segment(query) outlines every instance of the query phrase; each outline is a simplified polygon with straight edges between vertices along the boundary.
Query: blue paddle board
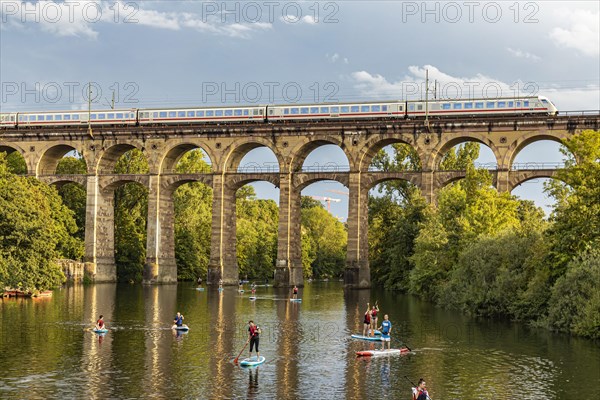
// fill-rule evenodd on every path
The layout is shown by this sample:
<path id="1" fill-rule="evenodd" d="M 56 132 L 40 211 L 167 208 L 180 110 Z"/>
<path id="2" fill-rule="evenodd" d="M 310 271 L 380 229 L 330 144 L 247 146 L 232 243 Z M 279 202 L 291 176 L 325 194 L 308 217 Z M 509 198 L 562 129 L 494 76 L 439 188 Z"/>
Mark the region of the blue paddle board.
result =
<path id="1" fill-rule="evenodd" d="M 265 357 L 261 356 L 257 359 L 256 355 L 255 357 L 247 358 L 245 359 L 240 362 L 240 366 L 254 366 L 259 365 L 265 362 Z"/>
<path id="2" fill-rule="evenodd" d="M 188 326 L 184 324 L 185 325 L 180 326 L 174 325 L 173 324 L 172 329 L 176 330 L 187 331 L 189 330 L 189 328 Z"/>
<path id="3" fill-rule="evenodd" d="M 372 337 L 370 336 L 365 336 L 356 334 L 352 334 L 351 337 L 357 339 L 371 341 L 382 341 L 382 338 L 379 336 Z"/>
<path id="4" fill-rule="evenodd" d="M 202 287 L 199 287 L 195 289 L 198 291 L 203 291 L 206 289 Z"/>
<path id="5" fill-rule="evenodd" d="M 302 299 L 292 299 L 294 298 L 290 299 L 291 302 L 302 302 Z"/>
<path id="6" fill-rule="evenodd" d="M 109 330 L 105 328 L 103 329 L 93 329 L 93 332 L 96 333 L 102 334 L 103 333 L 107 333 L 108 331 Z"/>

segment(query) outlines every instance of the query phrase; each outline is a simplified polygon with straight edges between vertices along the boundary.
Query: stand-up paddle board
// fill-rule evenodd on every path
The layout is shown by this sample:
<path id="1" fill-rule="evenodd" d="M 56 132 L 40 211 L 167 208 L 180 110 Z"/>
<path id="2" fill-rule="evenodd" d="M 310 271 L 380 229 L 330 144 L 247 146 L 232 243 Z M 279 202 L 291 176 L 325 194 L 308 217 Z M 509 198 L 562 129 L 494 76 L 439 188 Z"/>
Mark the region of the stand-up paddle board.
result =
<path id="1" fill-rule="evenodd" d="M 237 291 L 240 293 L 244 293 L 244 290 L 242 289 Z"/>
<path id="2" fill-rule="evenodd" d="M 202 287 L 200 287 L 195 289 L 198 291 L 203 291 L 206 289 Z"/>
<path id="3" fill-rule="evenodd" d="M 376 356 L 381 356 L 397 354 L 403 354 L 408 353 L 411 351 L 410 350 L 406 348 L 401 348 L 403 349 L 396 349 L 378 350 L 356 351 L 357 356 L 365 356 L 369 357 Z"/>
<path id="4" fill-rule="evenodd" d="M 256 297 L 255 296 L 251 296 L 250 295 L 249 300 L 256 300 Z"/>
<path id="5" fill-rule="evenodd" d="M 355 339 L 365 340 L 370 341 L 382 341 L 382 340 L 381 336 L 375 336 L 373 337 L 369 336 L 365 336 L 356 334 L 352 334 L 351 337 Z"/>
<path id="6" fill-rule="evenodd" d="M 105 328 L 103 329 L 93 329 L 92 331 L 95 333 L 101 334 L 103 333 L 107 333 L 108 331 L 109 330 Z"/>
<path id="7" fill-rule="evenodd" d="M 189 329 L 189 327 L 185 324 L 181 326 L 174 325 L 173 324 L 172 329 L 177 330 L 184 331 L 188 331 Z"/>
<path id="8" fill-rule="evenodd" d="M 302 299 L 300 298 L 295 299 L 291 298 L 290 301 L 293 302 L 302 302 Z"/>
<path id="9" fill-rule="evenodd" d="M 246 367 L 259 365 L 265 362 L 265 357 L 261 356 L 257 358 L 255 355 L 254 357 L 248 358 L 245 359 L 240 362 L 240 366 L 248 366 Z"/>
<path id="10" fill-rule="evenodd" d="M 218 289 L 219 292 L 223 291 L 223 289 L 224 288 L 220 287 Z"/>

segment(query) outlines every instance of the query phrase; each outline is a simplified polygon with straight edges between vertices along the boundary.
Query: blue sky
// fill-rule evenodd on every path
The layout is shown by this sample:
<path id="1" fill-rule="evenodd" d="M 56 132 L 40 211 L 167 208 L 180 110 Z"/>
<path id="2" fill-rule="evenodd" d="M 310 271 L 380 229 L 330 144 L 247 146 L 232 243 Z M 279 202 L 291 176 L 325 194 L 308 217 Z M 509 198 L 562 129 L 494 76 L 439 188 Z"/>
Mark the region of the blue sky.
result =
<path id="1" fill-rule="evenodd" d="M 0 54 L 1 110 L 86 109 L 85 84 L 94 82 L 94 108 L 107 108 L 114 90 L 117 108 L 292 102 L 355 101 L 389 98 L 421 98 L 425 69 L 429 69 L 429 79 L 438 81 L 438 96 L 447 97 L 493 94 L 511 95 L 516 92 L 546 95 L 562 110 L 600 109 L 600 18 L 598 2 L 489 2 L 335 1 L 313 2 L 255 1 L 120 1 L 24 2 L 0 0 Z M 538 143 L 524 149 L 517 162 L 555 162 L 561 160 L 555 143 Z M 344 218 L 347 212 L 347 197 L 327 190 L 345 190 L 340 184 L 313 184 L 302 193 L 340 198 L 342 202 L 332 204 L 332 212 Z M 339 150 L 323 148 L 312 153 L 306 164 L 344 163 Z M 539 183 L 524 184 L 513 192 L 546 205 Z M 260 163 L 274 161 L 272 155 L 257 149 L 243 161 Z M 264 182 L 256 185 L 260 196 L 277 199 L 279 193 Z M 492 162 L 491 153 L 483 148 L 480 162 Z"/>

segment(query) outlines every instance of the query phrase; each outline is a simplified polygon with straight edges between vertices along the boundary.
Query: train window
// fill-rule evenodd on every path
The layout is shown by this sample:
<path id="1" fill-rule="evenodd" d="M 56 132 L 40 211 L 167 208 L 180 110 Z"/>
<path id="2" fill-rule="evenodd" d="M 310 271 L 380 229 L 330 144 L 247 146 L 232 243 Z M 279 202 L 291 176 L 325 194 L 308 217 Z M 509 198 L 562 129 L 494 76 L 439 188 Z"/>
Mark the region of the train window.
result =
<path id="1" fill-rule="evenodd" d="M 213 117 L 214 115 L 214 110 L 207 110 L 206 112 L 206 116 L 209 117 Z"/>
<path id="2" fill-rule="evenodd" d="M 237 110 L 234 110 L 234 115 L 237 116 L 242 116 L 242 114 L 243 110 L 239 109 L 235 109 Z M 271 111 L 272 113 L 272 110 Z"/>
<path id="3" fill-rule="evenodd" d="M 486 104 L 486 108 L 491 109 L 495 108 L 495 103 L 493 102 L 487 102 Z"/>
<path id="4" fill-rule="evenodd" d="M 260 109 L 259 112 L 260 115 L 263 115 L 264 111 L 264 109 Z"/>
<path id="5" fill-rule="evenodd" d="M 318 114 L 319 112 L 319 108 L 317 107 L 311 107 L 310 109 L 310 113 L 313 114 Z"/>
<path id="6" fill-rule="evenodd" d="M 113 113 L 108 113 L 107 115 L 107 119 L 111 120 L 115 118 L 115 114 Z"/>
<path id="7" fill-rule="evenodd" d="M 44 121 L 45 117 L 44 119 L 44 115 L 38 115 L 37 120 L 40 121 Z"/>
<path id="8" fill-rule="evenodd" d="M 243 111 L 243 115 L 246 116 L 250 115 L 249 114 L 249 110 L 248 109 L 244 109 Z"/>
<path id="9" fill-rule="evenodd" d="M 484 107 L 484 103 L 482 102 L 476 102 L 475 104 L 475 108 L 478 109 L 483 109 Z"/>
<path id="10" fill-rule="evenodd" d="M 514 102 L 513 101 L 509 101 L 508 103 L 508 107 L 511 108 L 515 107 L 514 106 Z"/>
<path id="11" fill-rule="evenodd" d="M 354 113 L 359 112 L 359 106 L 355 105 L 356 106 L 351 106 L 351 112 Z"/>
<path id="12" fill-rule="evenodd" d="M 180 118 L 185 118 L 186 114 L 185 111 L 178 111 L 177 113 L 177 117 Z"/>
<path id="13" fill-rule="evenodd" d="M 220 117 L 224 116 L 223 115 L 223 110 L 215 110 L 215 116 Z"/>
<path id="14" fill-rule="evenodd" d="M 161 111 L 163 112 L 159 112 L 159 117 L 162 118 L 166 118 L 167 116 L 167 112 L 165 111 Z"/>
<path id="15" fill-rule="evenodd" d="M 284 110 L 284 115 L 288 115 L 289 114 L 289 110 L 290 109 L 286 108 Z"/>
<path id="16" fill-rule="evenodd" d="M 329 113 L 329 107 L 321 107 L 320 110 L 321 113 Z"/>
<path id="17" fill-rule="evenodd" d="M 189 117 L 194 117 L 195 115 L 195 111 L 187 111 L 185 114 L 186 117 L 191 118 Z"/>
<path id="18" fill-rule="evenodd" d="M 409 111 L 414 111 L 415 105 L 413 104 L 409 104 L 409 108 L 408 106 Z"/>
<path id="19" fill-rule="evenodd" d="M 294 107 L 294 108 L 289 109 L 291 110 L 291 114 L 294 115 L 300 114 L 299 113 L 299 108 Z"/>
<path id="20" fill-rule="evenodd" d="M 225 110 L 225 116 L 233 116 L 233 110 Z"/>
<path id="21" fill-rule="evenodd" d="M 498 108 L 506 108 L 506 102 L 504 101 L 499 101 L 497 104 Z"/>
<path id="22" fill-rule="evenodd" d="M 65 116 L 64 114 L 64 118 L 65 122 L 66 120 L 70 120 L 71 118 L 71 116 L 67 114 Z"/>
<path id="23" fill-rule="evenodd" d="M 61 121 L 62 119 L 62 115 L 55 115 L 55 121 Z"/>
<path id="24" fill-rule="evenodd" d="M 342 106 L 341 108 L 341 112 L 344 113 L 348 113 L 350 111 L 350 107 L 348 106 Z"/>
<path id="25" fill-rule="evenodd" d="M 339 107 L 337 106 L 333 106 L 335 107 L 331 107 L 330 111 L 332 112 L 330 113 L 339 113 Z"/>
<path id="26" fill-rule="evenodd" d="M 458 110 L 462 109 L 462 103 L 454 103 L 453 105 L 453 109 Z"/>
<path id="27" fill-rule="evenodd" d="M 381 106 L 379 105 L 375 105 L 371 106 L 371 111 L 374 112 L 380 112 L 381 108 Z"/>
<path id="28" fill-rule="evenodd" d="M 389 111 L 388 110 L 388 106 L 387 105 L 383 105 L 382 107 L 382 111 L 385 112 Z M 400 110 L 403 110 L 403 106 L 401 104 L 400 106 Z"/>
<path id="29" fill-rule="evenodd" d="M 168 113 L 168 117 L 171 118 L 176 118 L 176 111 L 169 111 Z"/>
<path id="30" fill-rule="evenodd" d="M 361 106 L 360 110 L 362 111 L 360 112 L 367 112 L 367 114 L 370 110 L 370 106 L 366 105 L 368 106 Z"/>
<path id="31" fill-rule="evenodd" d="M 72 120 L 79 120 L 79 114 L 73 114 L 72 116 Z"/>
<path id="32" fill-rule="evenodd" d="M 417 110 L 421 111 L 422 109 L 423 111 L 423 105 L 421 104 L 417 104 Z"/>
<path id="33" fill-rule="evenodd" d="M 124 114 L 122 113 L 117 113 L 116 116 L 117 119 L 122 119 L 124 118 Z"/>
<path id="34" fill-rule="evenodd" d="M 309 112 L 309 108 L 307 107 L 302 107 L 300 110 L 301 114 L 308 114 Z"/>
<path id="35" fill-rule="evenodd" d="M 529 107 L 529 101 L 524 101 L 523 104 L 524 107 Z"/>
<path id="36" fill-rule="evenodd" d="M 203 110 L 201 111 L 196 111 L 196 116 L 198 117 L 202 117 L 204 116 L 204 112 Z"/>
<path id="37" fill-rule="evenodd" d="M 464 104 L 464 108 L 467 109 L 471 109 L 473 108 L 473 104 L 472 102 L 468 102 Z"/>
<path id="38" fill-rule="evenodd" d="M 45 119 L 47 121 L 52 121 L 53 119 L 53 115 L 47 115 Z"/>
<path id="39" fill-rule="evenodd" d="M 24 116 L 22 115 L 20 115 L 18 119 L 20 121 L 24 121 Z"/>
<path id="40" fill-rule="evenodd" d="M 442 109 L 445 110 L 449 110 L 451 108 L 451 104 L 449 103 L 443 103 L 442 105 Z"/>

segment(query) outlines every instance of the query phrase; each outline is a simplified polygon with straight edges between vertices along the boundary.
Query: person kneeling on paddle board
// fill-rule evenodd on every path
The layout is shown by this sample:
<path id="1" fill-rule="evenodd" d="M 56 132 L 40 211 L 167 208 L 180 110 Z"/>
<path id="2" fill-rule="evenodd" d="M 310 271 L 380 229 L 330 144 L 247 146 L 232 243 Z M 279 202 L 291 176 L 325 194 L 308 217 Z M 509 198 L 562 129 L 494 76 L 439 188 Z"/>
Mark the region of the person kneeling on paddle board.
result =
<path id="1" fill-rule="evenodd" d="M 105 325 L 103 319 L 103 315 L 100 315 L 98 320 L 97 321 L 95 326 L 95 330 L 101 330 L 105 329 Z"/>
<path id="2" fill-rule="evenodd" d="M 248 332 L 249 330 L 250 349 L 249 358 L 252 358 L 252 352 L 255 345 L 256 350 L 257 360 L 260 358 L 259 349 L 259 336 L 261 332 L 260 328 L 256 325 L 254 323 L 251 319 L 248 324 L 249 324 L 249 327 Z"/>
<path id="3" fill-rule="evenodd" d="M 184 316 L 179 313 L 181 312 L 177 312 L 177 314 L 174 320 L 174 324 L 178 327 L 179 327 L 183 326 L 183 322 Z"/>
<path id="4" fill-rule="evenodd" d="M 423 378 L 420 378 L 417 387 L 412 389 L 413 391 L 413 395 L 412 400 L 428 400 L 429 398 L 428 393 L 426 388 L 426 384 Z"/>
<path id="5" fill-rule="evenodd" d="M 389 315 L 385 314 L 381 326 L 377 329 L 381 331 L 381 339 L 383 343 L 382 347 L 382 351 L 385 350 L 385 342 L 389 343 L 388 344 L 388 350 L 390 349 L 391 343 L 391 336 L 392 324 L 390 320 L 389 322 L 388 316 Z"/>

